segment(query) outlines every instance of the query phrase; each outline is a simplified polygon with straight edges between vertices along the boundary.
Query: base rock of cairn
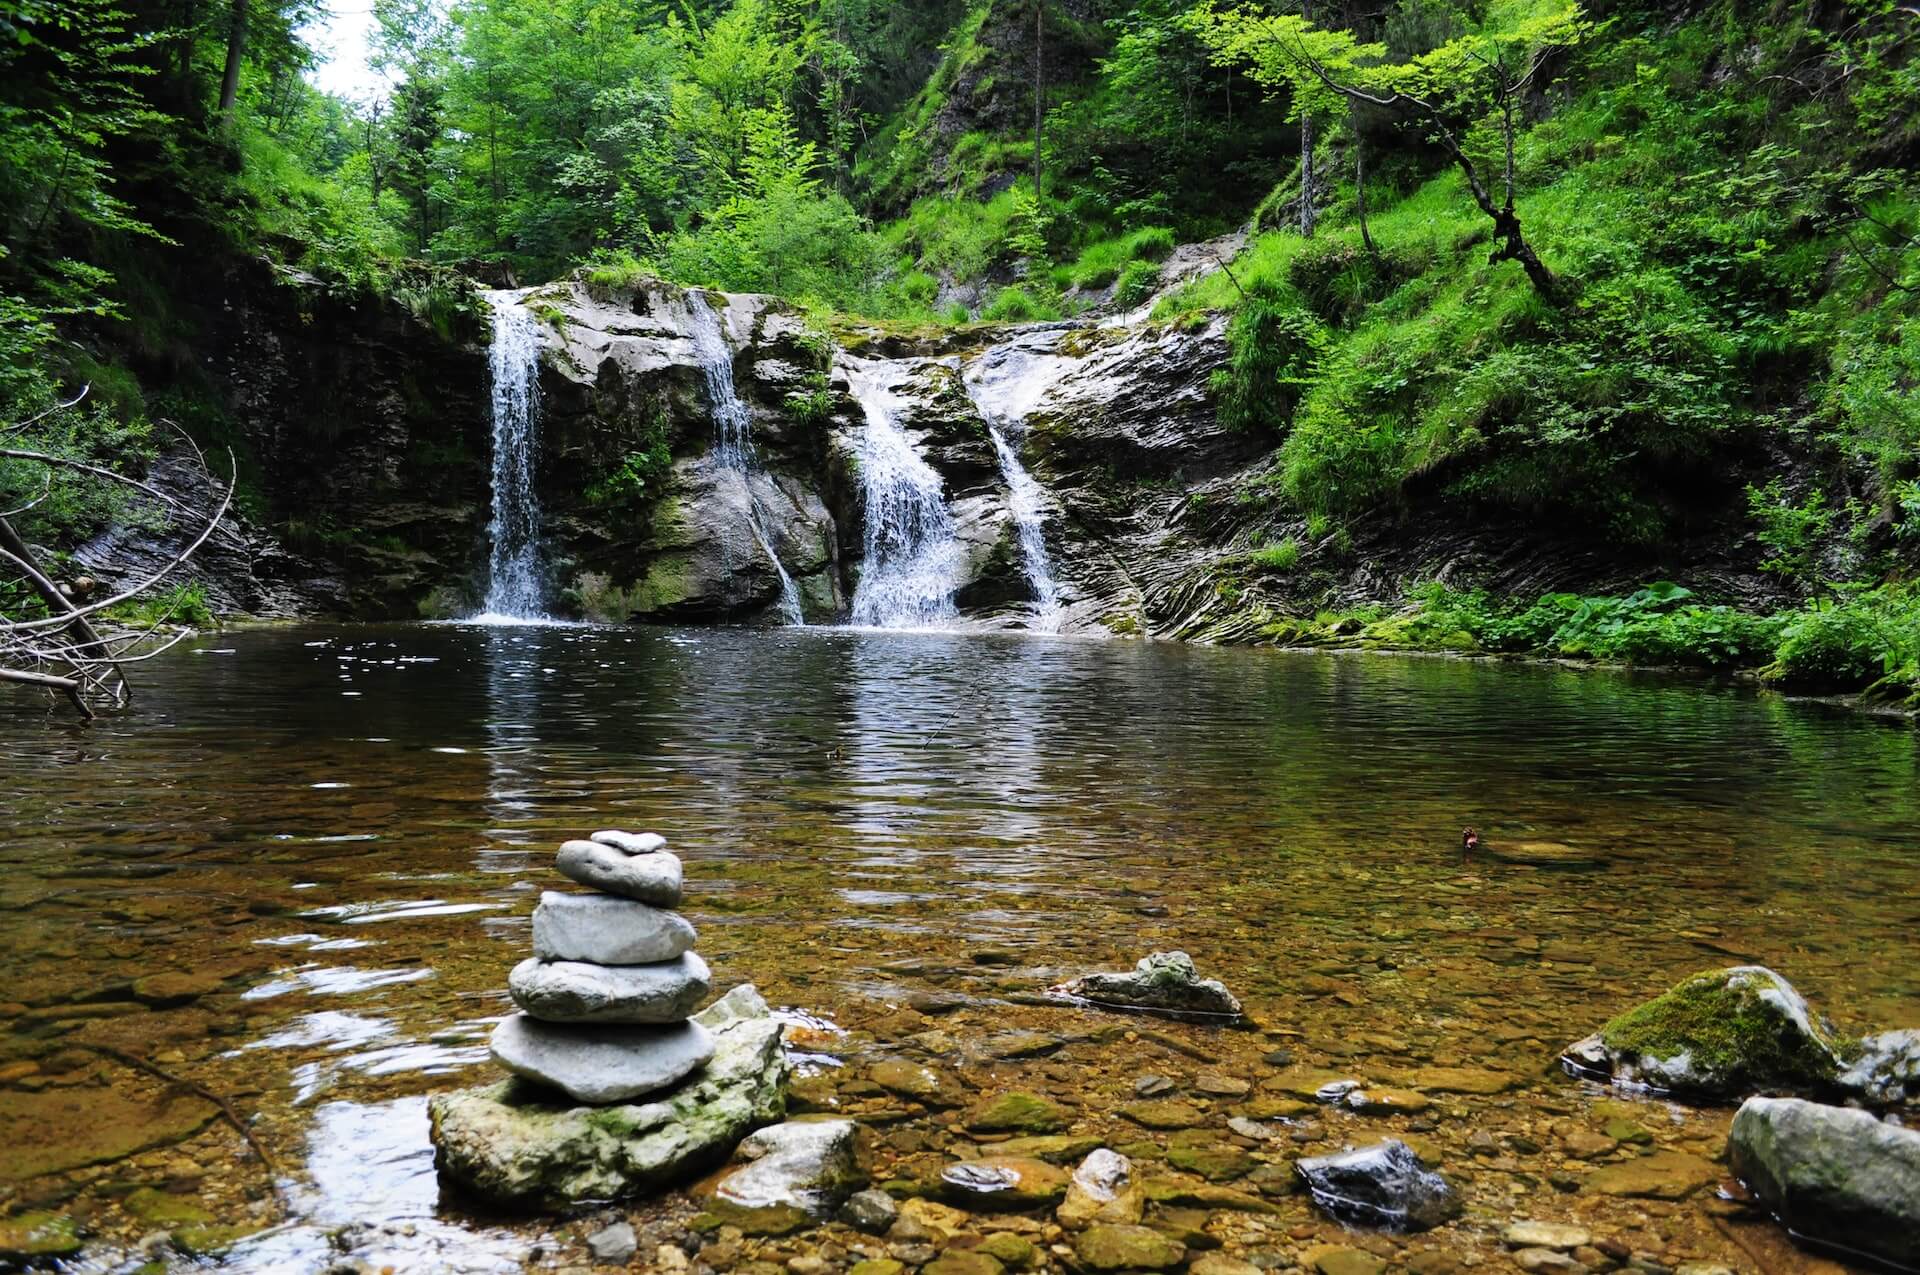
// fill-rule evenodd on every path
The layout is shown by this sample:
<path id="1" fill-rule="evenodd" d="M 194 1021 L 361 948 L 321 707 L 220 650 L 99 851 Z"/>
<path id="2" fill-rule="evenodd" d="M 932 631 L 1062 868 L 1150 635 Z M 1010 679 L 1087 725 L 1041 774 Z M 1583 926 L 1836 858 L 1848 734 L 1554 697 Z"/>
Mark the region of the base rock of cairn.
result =
<path id="1" fill-rule="evenodd" d="M 534 956 L 512 969 L 507 988 L 521 1012 L 501 1022 L 491 1041 L 493 1058 L 516 1077 L 506 1084 L 437 1097 L 430 1104 L 433 1140 L 441 1173 L 476 1197 L 521 1207 L 561 1207 L 580 1200 L 612 1198 L 667 1184 L 725 1158 L 742 1135 L 782 1115 L 787 1075 L 779 1027 L 752 986 L 738 988 L 702 1013 L 692 1012 L 710 991 L 711 972 L 694 951 L 695 928 L 671 909 L 680 901 L 681 867 L 658 836 L 609 831 L 563 845 L 557 863 L 562 874 L 600 893 L 545 893 L 533 916 Z"/>

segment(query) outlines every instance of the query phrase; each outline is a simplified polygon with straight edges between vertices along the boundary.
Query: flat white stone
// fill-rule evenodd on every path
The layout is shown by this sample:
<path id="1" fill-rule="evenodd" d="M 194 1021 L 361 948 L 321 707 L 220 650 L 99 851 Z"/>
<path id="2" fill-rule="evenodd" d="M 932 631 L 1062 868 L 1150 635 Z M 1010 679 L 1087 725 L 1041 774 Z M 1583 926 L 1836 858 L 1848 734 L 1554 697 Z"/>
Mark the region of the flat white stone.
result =
<path id="1" fill-rule="evenodd" d="M 679 904 L 682 892 L 682 865 L 678 857 L 664 851 L 630 854 L 607 844 L 593 841 L 571 840 L 561 845 L 555 865 L 569 879 L 594 889 L 660 907 L 672 908 Z"/>
<path id="2" fill-rule="evenodd" d="M 619 1102 L 671 1086 L 706 1063 L 716 1048 L 712 1033 L 692 1021 L 665 1027 L 617 1026 L 567 1026 L 541 1023 L 519 1013 L 504 1020 L 493 1032 L 490 1049 L 495 1060 L 514 1074 L 559 1089 L 579 1103 L 600 1104 Z"/>
<path id="3" fill-rule="evenodd" d="M 679 914 L 630 900 L 599 894 L 585 894 L 545 891 L 533 915 L 533 944 L 535 956 L 550 961 L 582 961 L 604 965 L 638 965 L 671 960 L 694 947 L 696 929 Z"/>
<path id="4" fill-rule="evenodd" d="M 638 855 L 652 853 L 663 849 L 666 844 L 665 839 L 657 834 L 649 833 L 638 834 L 617 830 L 601 830 L 592 834 L 590 840 L 619 850 L 630 855 Z"/>
<path id="5" fill-rule="evenodd" d="M 710 991 L 711 974 L 704 960 L 690 951 L 671 961 L 643 965 L 604 966 L 582 962 L 526 960 L 513 967 L 507 983 L 514 1002 L 528 1015 L 547 1022 L 594 1024 L 664 1024 L 681 1022 L 690 1016 Z"/>

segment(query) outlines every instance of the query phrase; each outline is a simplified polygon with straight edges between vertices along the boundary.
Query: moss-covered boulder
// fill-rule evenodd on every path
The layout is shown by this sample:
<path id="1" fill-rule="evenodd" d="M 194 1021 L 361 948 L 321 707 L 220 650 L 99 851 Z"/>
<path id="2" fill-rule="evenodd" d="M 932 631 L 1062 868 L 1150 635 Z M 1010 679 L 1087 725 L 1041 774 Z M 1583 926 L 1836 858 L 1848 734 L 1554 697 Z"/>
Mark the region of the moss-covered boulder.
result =
<path id="1" fill-rule="evenodd" d="M 1815 1017 L 1803 997 L 1782 976 L 1762 966 L 1740 966 L 1693 975 L 1666 993 L 1609 1021 L 1599 1032 L 1567 1048 L 1562 1062 L 1579 1076 L 1705 1101 L 1730 1101 L 1758 1092 L 1823 1092 L 1835 1088 L 1849 1048 Z"/>
<path id="2" fill-rule="evenodd" d="M 676 1184 L 726 1158 L 749 1131 L 778 1119 L 784 1111 L 787 1065 L 782 1051 L 780 1026 L 751 985 L 737 988 L 694 1018 L 716 1038 L 714 1058 L 677 1088 L 642 1102 L 604 1106 L 571 1106 L 519 1080 L 435 1097 L 428 1105 L 437 1166 L 443 1178 L 478 1199 L 513 1208 L 563 1208 L 583 1201 L 616 1199 Z"/>

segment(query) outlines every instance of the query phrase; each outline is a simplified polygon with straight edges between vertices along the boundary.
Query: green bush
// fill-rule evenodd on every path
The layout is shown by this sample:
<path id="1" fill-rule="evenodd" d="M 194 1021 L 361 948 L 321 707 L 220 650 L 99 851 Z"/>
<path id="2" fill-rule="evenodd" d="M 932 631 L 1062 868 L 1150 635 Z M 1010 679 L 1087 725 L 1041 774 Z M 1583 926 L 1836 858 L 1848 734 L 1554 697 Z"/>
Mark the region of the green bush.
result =
<path id="1" fill-rule="evenodd" d="M 1246 556 L 1249 563 L 1264 570 L 1276 572 L 1290 572 L 1298 566 L 1300 558 L 1300 546 L 1294 539 L 1290 538 L 1278 543 L 1251 552 Z"/>
<path id="2" fill-rule="evenodd" d="M 1903 608 L 1885 595 L 1869 594 L 1840 599 L 1817 599 L 1786 620 L 1773 662 L 1763 671 L 1768 680 L 1816 689 L 1860 690 L 1912 663 L 1915 653 L 1915 633 L 1920 630 L 1920 617 L 1911 598 Z"/>
<path id="3" fill-rule="evenodd" d="M 1295 304 L 1291 295 L 1272 285 L 1256 285 L 1235 313 L 1228 327 L 1229 364 L 1214 374 L 1212 386 L 1218 398 L 1221 421 L 1236 429 L 1284 429 L 1291 421 L 1295 407 L 1316 375 L 1319 356 L 1328 339 L 1320 322 Z"/>
<path id="4" fill-rule="evenodd" d="M 982 313 L 983 320 L 998 322 L 1024 322 L 1060 318 L 1057 308 L 1031 294 L 1025 287 L 1010 286 L 1000 290 Z"/>
<path id="5" fill-rule="evenodd" d="M 1116 285 L 1113 301 L 1120 307 L 1130 309 L 1142 304 L 1151 297 L 1159 283 L 1161 269 L 1158 264 L 1147 260 L 1136 260 L 1128 263 L 1122 270 Z"/>

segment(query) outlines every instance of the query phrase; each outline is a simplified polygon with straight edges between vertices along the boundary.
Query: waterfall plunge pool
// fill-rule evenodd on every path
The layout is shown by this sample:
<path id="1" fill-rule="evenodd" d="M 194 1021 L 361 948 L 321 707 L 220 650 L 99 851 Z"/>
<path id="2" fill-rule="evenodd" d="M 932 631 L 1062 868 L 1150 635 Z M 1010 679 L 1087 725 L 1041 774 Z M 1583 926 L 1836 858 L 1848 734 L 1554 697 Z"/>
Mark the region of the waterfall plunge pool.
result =
<path id="1" fill-rule="evenodd" d="M 559 841 L 605 825 L 661 831 L 687 862 L 688 904 L 719 989 L 749 979 L 795 1015 L 809 1101 L 876 1116 L 880 1177 L 936 1173 L 965 1135 L 866 1082 L 874 1061 L 906 1056 L 985 1089 L 1044 1093 L 1109 1142 L 1225 1173 L 1390 1132 L 1426 1139 L 1467 1180 L 1469 1219 L 1416 1242 L 1462 1256 L 1499 1254 L 1497 1213 L 1575 1222 L 1678 1260 L 1741 1261 L 1699 1198 L 1664 1207 L 1552 1189 L 1565 1131 L 1623 1118 L 1551 1066 L 1558 1048 L 1691 971 L 1746 961 L 1770 963 L 1852 1030 L 1920 1023 L 1920 787 L 1911 730 L 1731 688 L 1547 667 L 956 634 L 447 626 L 241 628 L 149 664 L 135 711 L 81 729 L 12 701 L 0 716 L 6 843 L 0 1178 L 17 1203 L 80 1220 L 91 1270 L 128 1269 L 160 1206 L 200 1209 L 217 1227 L 274 1228 L 232 1250 L 231 1269 L 323 1271 L 342 1254 L 403 1268 L 492 1270 L 580 1263 L 589 1222 L 492 1219 L 437 1197 L 423 1125 L 424 1094 L 495 1079 L 484 1045 Z M 1265 1031 L 1227 1032 L 1030 1005 L 1022 999 L 1059 978 L 1179 947 L 1239 994 Z M 1380 1117 L 1310 1108 L 1247 1146 L 1223 1122 L 1305 1068 L 1397 1081 L 1437 1066 L 1508 1076 L 1502 1094 L 1435 1093 L 1426 1112 Z M 123 1048 L 233 1099 L 283 1169 L 278 1191 L 209 1107 L 88 1051 Z M 1272 1220 L 1228 1215 L 1229 1252 L 1297 1252 L 1339 1231 L 1286 1195 Z M 1566 842 L 1604 860 L 1588 873 L 1459 860 L 1460 827 L 1501 842 Z M 1663 1148 L 1712 1155 L 1730 1114 L 1635 1102 L 1630 1120 Z M 1154 1075 L 1203 1115 L 1198 1129 L 1152 1131 L 1117 1114 Z M 686 1235 L 684 1196 L 633 1208 L 647 1244 Z M 787 1253 L 858 1240 L 840 1228 L 785 1241 Z M 134 980 L 165 972 L 194 976 L 169 995 L 142 994 Z M 1030 1053 L 1000 1049 L 1013 1031 L 1046 1039 Z M 745 1263 L 766 1244 L 752 1239 L 714 1256 Z"/>

